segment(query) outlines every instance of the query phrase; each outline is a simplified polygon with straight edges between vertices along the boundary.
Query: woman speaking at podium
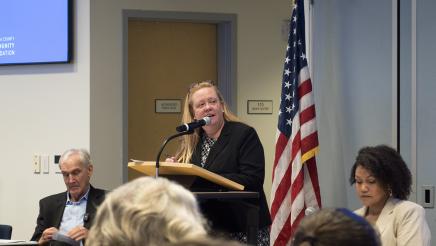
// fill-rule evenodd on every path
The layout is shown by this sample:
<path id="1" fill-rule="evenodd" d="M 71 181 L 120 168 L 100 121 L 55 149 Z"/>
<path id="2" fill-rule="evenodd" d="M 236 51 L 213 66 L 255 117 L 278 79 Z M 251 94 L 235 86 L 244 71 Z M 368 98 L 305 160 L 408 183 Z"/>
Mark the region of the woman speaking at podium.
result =
<path id="1" fill-rule="evenodd" d="M 191 85 L 185 99 L 182 119 L 184 123 L 209 117 L 211 122 L 195 130 L 193 134 L 183 136 L 180 146 L 175 157 L 166 160 L 195 164 L 245 186 L 245 191 L 254 191 L 260 193 L 255 205 L 259 207 L 259 229 L 257 235 L 257 245 L 269 245 L 269 227 L 271 223 L 270 216 L 263 188 L 265 162 L 263 148 L 255 129 L 241 122 L 229 109 L 217 87 L 210 81 L 203 81 Z M 201 207 L 204 214 L 212 223 L 212 227 L 215 231 L 224 232 L 232 238 L 246 243 L 247 236 L 245 223 L 247 219 L 245 212 L 235 201 L 208 200 L 201 203 Z M 199 190 L 216 190 L 223 189 L 200 181 L 195 183 L 191 189 L 194 191 Z"/>

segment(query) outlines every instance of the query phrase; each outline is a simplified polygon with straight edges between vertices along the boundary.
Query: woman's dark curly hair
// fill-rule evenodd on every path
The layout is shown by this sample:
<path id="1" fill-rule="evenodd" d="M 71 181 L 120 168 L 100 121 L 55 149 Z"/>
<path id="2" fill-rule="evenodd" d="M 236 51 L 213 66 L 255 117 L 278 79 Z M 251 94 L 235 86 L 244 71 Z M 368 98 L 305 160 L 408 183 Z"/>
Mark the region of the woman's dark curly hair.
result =
<path id="1" fill-rule="evenodd" d="M 411 173 L 401 156 L 395 149 L 385 145 L 380 145 L 373 147 L 365 147 L 359 150 L 358 155 L 351 171 L 349 181 L 352 186 L 356 181 L 355 178 L 355 173 L 358 166 L 362 167 L 370 172 L 384 188 L 391 191 L 393 197 L 403 200 L 407 199 L 411 190 Z"/>

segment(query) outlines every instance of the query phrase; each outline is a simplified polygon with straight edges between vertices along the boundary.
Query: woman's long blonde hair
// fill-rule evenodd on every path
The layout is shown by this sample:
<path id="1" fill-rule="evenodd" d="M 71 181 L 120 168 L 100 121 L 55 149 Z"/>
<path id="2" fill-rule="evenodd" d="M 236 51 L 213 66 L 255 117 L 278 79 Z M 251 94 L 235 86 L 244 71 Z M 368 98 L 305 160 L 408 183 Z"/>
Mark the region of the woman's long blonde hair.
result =
<path id="1" fill-rule="evenodd" d="M 212 81 L 206 80 L 208 81 L 203 81 L 192 84 L 189 89 L 185 98 L 182 119 L 182 123 L 188 123 L 194 120 L 194 110 L 192 104 L 192 95 L 197 91 L 203 88 L 212 88 L 214 89 L 223 108 L 223 113 L 225 121 L 239 121 L 238 117 L 232 113 L 225 101 L 221 93 Z M 200 130 L 198 127 L 193 134 L 185 135 L 183 136 L 178 150 L 176 156 L 177 162 L 187 162 L 191 161 L 192 154 L 200 138 Z"/>

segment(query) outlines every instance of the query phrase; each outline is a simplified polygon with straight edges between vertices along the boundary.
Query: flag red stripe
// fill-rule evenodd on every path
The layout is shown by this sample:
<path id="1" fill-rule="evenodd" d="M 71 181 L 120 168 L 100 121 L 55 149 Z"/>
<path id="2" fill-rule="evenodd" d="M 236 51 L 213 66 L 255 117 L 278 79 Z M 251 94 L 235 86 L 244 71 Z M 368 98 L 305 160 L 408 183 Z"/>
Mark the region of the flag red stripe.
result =
<path id="1" fill-rule="evenodd" d="M 283 227 L 273 245 L 276 246 L 280 246 L 287 245 L 287 244 L 290 240 L 296 229 L 296 225 L 298 225 L 303 218 L 304 216 L 304 210 L 302 210 L 298 215 L 295 220 L 293 224 L 291 224 L 291 215 L 290 213 Z"/>
<path id="2" fill-rule="evenodd" d="M 277 189 L 275 194 L 275 198 L 271 205 L 271 217 L 273 221 L 283 201 L 291 186 L 292 167 L 293 166 L 289 165 L 284 176 L 281 181 Z"/>
<path id="3" fill-rule="evenodd" d="M 280 133 L 276 143 L 275 156 L 274 164 L 273 169 L 274 170 L 275 170 L 277 164 L 287 144 L 288 140 L 288 139 L 284 134 Z M 273 173 L 273 180 L 274 178 L 274 172 Z"/>
<path id="4" fill-rule="evenodd" d="M 298 95 L 300 99 L 307 94 L 311 92 L 312 92 L 312 87 L 311 80 L 309 79 L 307 79 L 298 86 Z"/>
<path id="5" fill-rule="evenodd" d="M 318 136 L 317 132 L 313 132 L 313 133 L 307 136 L 303 139 L 302 138 L 301 145 L 301 151 L 302 155 L 307 152 L 313 149 L 318 146 Z"/>
<path id="6" fill-rule="evenodd" d="M 292 159 L 293 161 L 295 157 L 300 150 L 301 146 L 301 133 L 298 129 L 298 131 L 295 136 L 292 142 L 292 146 L 291 153 Z"/>
<path id="7" fill-rule="evenodd" d="M 315 105 L 311 105 L 311 106 L 307 108 L 300 113 L 300 124 L 302 125 L 315 118 Z"/>
<path id="8" fill-rule="evenodd" d="M 306 163 L 307 168 L 310 176 L 313 188 L 315 192 L 316 197 L 319 207 L 322 207 L 320 192 L 320 188 L 319 186 L 317 169 L 316 164 L 316 159 L 314 158 L 312 158 L 306 161 Z"/>
<path id="9" fill-rule="evenodd" d="M 304 181 L 304 171 L 302 167 L 299 172 L 297 176 L 291 186 L 291 199 L 294 200 L 302 190 L 303 189 Z"/>
<path id="10" fill-rule="evenodd" d="M 274 219 L 277 212 L 285 197 L 286 197 L 286 193 L 289 191 L 291 186 L 292 164 L 300 148 L 300 136 L 299 132 L 298 132 L 293 141 L 292 144 L 291 158 L 285 173 L 282 179 L 281 179 L 276 191 L 275 194 L 274 200 L 271 205 L 271 215 L 272 219 Z M 273 174 L 275 170 L 275 168 L 274 167 Z"/>

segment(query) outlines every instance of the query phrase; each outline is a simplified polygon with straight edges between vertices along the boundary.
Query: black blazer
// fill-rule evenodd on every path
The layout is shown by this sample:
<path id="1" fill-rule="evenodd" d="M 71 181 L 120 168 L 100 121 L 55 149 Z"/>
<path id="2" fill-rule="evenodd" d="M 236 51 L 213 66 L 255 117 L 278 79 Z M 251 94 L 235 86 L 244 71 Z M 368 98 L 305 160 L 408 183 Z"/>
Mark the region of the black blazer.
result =
<path id="1" fill-rule="evenodd" d="M 43 231 L 48 228 L 53 227 L 59 228 L 63 215 L 66 203 L 67 197 L 67 192 L 64 192 L 46 197 L 40 200 L 39 205 L 40 209 L 34 234 L 31 239 L 33 241 L 38 241 L 42 235 Z M 90 228 L 98 206 L 102 203 L 105 197 L 105 190 L 97 189 L 90 185 L 90 190 L 88 196 L 86 211 L 88 218 L 84 223 L 84 227 L 88 229 Z"/>
<path id="2" fill-rule="evenodd" d="M 259 192 L 259 201 L 250 201 L 259 207 L 259 227 L 262 228 L 271 224 L 271 220 L 268 207 L 263 189 L 263 185 L 265 172 L 265 161 L 263 148 L 255 129 L 240 122 L 226 122 L 217 141 L 213 146 L 207 158 L 204 168 L 243 185 L 246 191 L 254 191 Z M 211 221 L 214 229 L 231 232 L 240 232 L 246 230 L 245 224 L 247 217 L 239 203 L 235 201 L 207 200 L 200 203 L 201 208 L 206 217 Z M 223 188 L 200 180 L 195 182 L 191 188 L 192 191 L 209 190 L 222 190 Z M 198 165 L 201 163 L 201 140 L 194 150 L 191 163 Z"/>

